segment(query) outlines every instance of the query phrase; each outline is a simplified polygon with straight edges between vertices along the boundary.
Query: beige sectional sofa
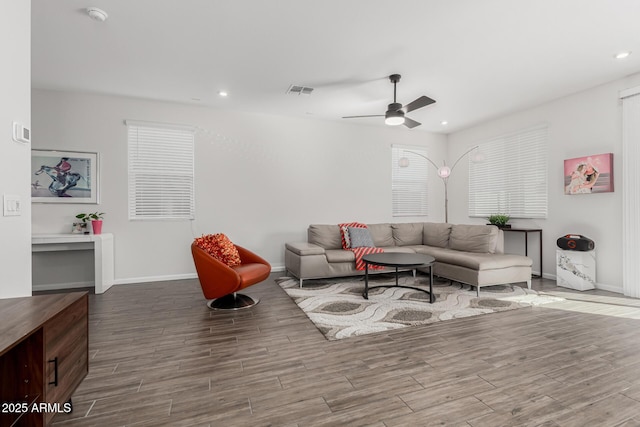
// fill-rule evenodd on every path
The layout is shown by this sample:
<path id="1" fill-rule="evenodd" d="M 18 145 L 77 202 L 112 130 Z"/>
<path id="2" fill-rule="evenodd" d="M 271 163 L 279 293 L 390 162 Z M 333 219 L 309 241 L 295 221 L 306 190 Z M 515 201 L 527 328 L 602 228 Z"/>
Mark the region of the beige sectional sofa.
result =
<path id="1" fill-rule="evenodd" d="M 500 284 L 524 282 L 531 288 L 531 274 L 532 260 L 525 256 L 503 253 L 504 248 L 503 231 L 492 225 L 470 225 L 426 222 L 424 223 L 385 223 L 368 225 L 375 246 L 381 247 L 387 252 L 421 253 L 433 256 L 436 260 L 433 267 L 434 275 L 474 286 L 479 294 L 480 287 Z M 301 288 L 304 279 L 309 279 L 337 277 L 365 274 L 355 268 L 355 256 L 352 251 L 342 249 L 340 229 L 338 225 L 313 224 L 308 227 L 308 242 L 285 243 L 285 264 L 287 272 L 299 279 Z"/>

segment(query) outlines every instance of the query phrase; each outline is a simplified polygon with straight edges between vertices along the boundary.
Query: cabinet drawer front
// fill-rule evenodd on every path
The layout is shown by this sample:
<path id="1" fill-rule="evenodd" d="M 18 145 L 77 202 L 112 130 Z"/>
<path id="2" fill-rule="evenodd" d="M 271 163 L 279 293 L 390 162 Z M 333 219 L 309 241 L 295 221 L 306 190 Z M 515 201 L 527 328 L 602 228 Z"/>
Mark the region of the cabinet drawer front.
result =
<path id="1" fill-rule="evenodd" d="M 50 350 L 66 346 L 69 341 L 75 341 L 76 335 L 81 334 L 88 335 L 88 314 L 87 297 L 79 299 L 46 323 L 44 328 L 45 334 L 44 338 L 45 342 L 45 347 Z"/>
<path id="2" fill-rule="evenodd" d="M 44 381 L 45 393 L 45 403 L 64 403 L 70 398 L 72 393 L 88 373 L 88 301 L 86 296 L 70 306 L 44 325 L 45 357 L 45 377 Z"/>
<path id="3" fill-rule="evenodd" d="M 86 376 L 87 372 L 88 364 L 86 348 L 86 342 L 79 341 L 77 346 L 71 347 L 68 352 L 62 352 L 57 356 L 57 360 L 53 358 L 48 360 L 53 360 L 57 362 L 57 386 L 55 383 L 56 376 L 55 367 L 55 362 L 49 362 L 46 367 L 47 373 L 45 387 L 45 392 L 46 402 L 51 403 L 65 403 L 70 397 L 73 392 Z"/>

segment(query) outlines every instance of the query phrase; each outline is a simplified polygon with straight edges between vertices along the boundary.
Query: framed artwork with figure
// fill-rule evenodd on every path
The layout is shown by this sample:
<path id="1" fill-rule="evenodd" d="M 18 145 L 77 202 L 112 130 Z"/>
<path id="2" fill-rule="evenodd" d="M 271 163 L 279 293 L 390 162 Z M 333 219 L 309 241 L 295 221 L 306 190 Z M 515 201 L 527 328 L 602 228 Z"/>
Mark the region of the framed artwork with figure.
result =
<path id="1" fill-rule="evenodd" d="M 594 155 L 564 160 L 564 182 L 565 194 L 569 195 L 614 192 L 613 157 L 612 153 Z"/>
<path id="2" fill-rule="evenodd" d="M 99 153 L 85 152 L 32 149 L 31 154 L 31 195 L 33 203 L 57 203 L 74 204 L 78 203 L 95 204 L 99 202 L 98 182 L 99 174 Z"/>

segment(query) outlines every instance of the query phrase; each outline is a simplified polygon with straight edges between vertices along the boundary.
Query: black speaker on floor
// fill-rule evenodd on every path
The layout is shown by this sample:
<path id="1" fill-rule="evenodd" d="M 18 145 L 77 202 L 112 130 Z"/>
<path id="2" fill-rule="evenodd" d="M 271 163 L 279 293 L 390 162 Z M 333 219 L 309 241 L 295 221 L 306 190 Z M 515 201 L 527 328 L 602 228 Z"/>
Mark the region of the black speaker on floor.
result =
<path id="1" fill-rule="evenodd" d="M 596 247 L 594 241 L 582 235 L 568 234 L 557 239 L 557 246 L 564 250 L 587 251 L 592 250 Z"/>

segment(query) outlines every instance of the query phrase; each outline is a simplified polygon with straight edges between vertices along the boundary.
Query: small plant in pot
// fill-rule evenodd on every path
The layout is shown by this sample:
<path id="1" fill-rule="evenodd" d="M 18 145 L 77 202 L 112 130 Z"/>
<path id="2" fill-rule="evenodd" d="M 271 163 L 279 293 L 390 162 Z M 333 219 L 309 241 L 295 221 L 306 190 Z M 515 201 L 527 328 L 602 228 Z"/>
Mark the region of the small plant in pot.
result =
<path id="1" fill-rule="evenodd" d="M 82 220 L 86 225 L 90 220 L 92 224 L 93 234 L 101 234 L 102 224 L 102 219 L 105 213 L 94 212 L 96 213 L 81 213 L 75 216 L 76 218 Z M 86 230 L 85 230 L 85 235 L 90 233 Z"/>
<path id="2" fill-rule="evenodd" d="M 490 224 L 498 226 L 500 228 L 509 228 L 512 226 L 507 222 L 510 220 L 510 216 L 505 214 L 493 214 L 487 218 Z"/>

